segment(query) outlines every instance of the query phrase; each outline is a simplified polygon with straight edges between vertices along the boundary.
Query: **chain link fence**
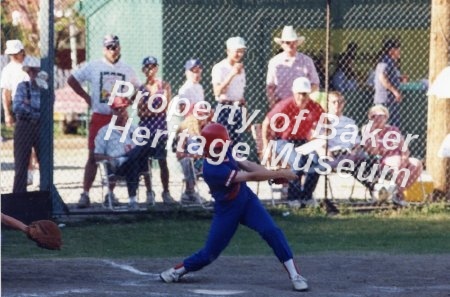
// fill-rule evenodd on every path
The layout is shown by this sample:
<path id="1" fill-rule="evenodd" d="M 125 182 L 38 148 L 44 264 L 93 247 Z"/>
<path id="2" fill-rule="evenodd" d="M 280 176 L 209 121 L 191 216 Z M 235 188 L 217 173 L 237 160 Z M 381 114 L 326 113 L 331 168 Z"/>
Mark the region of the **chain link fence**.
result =
<path id="1" fill-rule="evenodd" d="M 55 90 L 56 96 L 54 122 L 54 153 L 54 182 L 65 203 L 77 203 L 83 188 L 84 167 L 88 156 L 87 143 L 87 127 L 91 112 L 83 101 L 63 82 L 67 80 L 69 69 L 74 70 L 71 62 L 76 61 L 77 68 L 104 56 L 102 40 L 105 34 L 113 33 L 120 37 L 121 60 L 131 66 L 142 84 L 145 80 L 141 61 L 148 56 L 157 57 L 159 66 L 157 76 L 171 84 L 172 95 L 176 95 L 185 80 L 184 65 L 187 60 L 193 58 L 201 59 L 203 66 L 202 82 L 206 100 L 215 105 L 211 77 L 212 67 L 226 57 L 225 42 L 231 36 L 242 36 L 247 45 L 244 61 L 246 76 L 245 97 L 249 111 L 261 110 L 255 122 L 261 123 L 269 109 L 266 93 L 266 73 L 269 59 L 282 50 L 273 37 L 279 37 L 284 26 L 290 25 L 306 40 L 297 50 L 312 58 L 320 78 L 320 91 L 340 89 L 347 101 L 345 114 L 354 119 L 359 127 L 368 122 L 367 111 L 374 103 L 374 90 L 371 76 L 379 59 L 383 44 L 389 39 L 397 39 L 401 44 L 401 56 L 399 65 L 402 76 L 401 132 L 419 136 L 410 146 L 411 155 L 422 160 L 426 153 L 428 64 L 429 50 L 430 2 L 422 0 L 380 1 L 330 1 L 329 44 L 327 44 L 327 1 L 258 1 L 254 0 L 216 1 L 185 0 L 149 1 L 136 0 L 68 1 L 61 0 L 55 6 L 56 25 Z M 4 54 L 7 39 L 24 40 L 26 53 L 37 55 L 38 43 L 29 41 L 35 37 L 39 9 L 23 10 L 12 1 L 3 1 L 2 6 L 2 30 L 1 49 Z M 14 178 L 13 128 L 5 126 L 2 116 L 1 193 L 11 192 Z M 182 196 L 183 174 L 175 154 L 168 152 L 170 178 L 169 189 L 177 201 Z M 158 162 L 153 161 L 153 189 L 156 194 L 156 201 L 161 201 L 162 187 Z M 104 193 L 98 173 L 90 192 L 91 202 L 103 202 Z M 244 138 L 253 148 L 249 159 L 257 161 L 255 143 L 249 131 Z M 38 164 L 34 164 L 34 182 L 28 186 L 28 191 L 39 188 Z M 252 187 L 259 190 L 263 199 L 270 198 L 268 187 L 252 183 Z M 146 189 L 141 181 L 138 201 L 145 202 Z M 127 193 L 118 189 L 116 195 L 123 202 L 128 202 Z M 200 191 L 205 198 L 210 196 L 204 184 L 200 183 Z M 129 109 L 130 115 L 137 125 L 138 118 L 135 110 Z M 350 82 L 344 83 L 336 77 L 340 71 Z M 322 93 L 318 100 L 326 107 L 326 97 Z M 323 198 L 323 189 L 316 191 L 316 198 Z M 2 68 L 7 64 L 7 57 L 2 55 Z M 18 10 L 22 15 L 19 21 L 14 19 Z"/>

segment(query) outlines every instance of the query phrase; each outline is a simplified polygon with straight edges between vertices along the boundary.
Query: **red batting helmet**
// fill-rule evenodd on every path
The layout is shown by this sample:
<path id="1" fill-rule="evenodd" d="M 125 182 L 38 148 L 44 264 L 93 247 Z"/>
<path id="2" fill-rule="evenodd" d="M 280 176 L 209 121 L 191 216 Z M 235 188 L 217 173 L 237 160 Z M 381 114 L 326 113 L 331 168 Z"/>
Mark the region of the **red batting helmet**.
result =
<path id="1" fill-rule="evenodd" d="M 224 141 L 225 142 L 230 139 L 227 129 L 222 125 L 217 123 L 210 123 L 203 128 L 200 135 L 204 137 L 206 141 L 205 146 L 205 152 L 209 152 L 211 147 L 210 147 L 212 143 L 215 139 L 219 139 Z M 215 145 L 212 149 L 220 147 L 224 147 L 222 142 L 217 142 L 219 143 L 215 143 Z"/>

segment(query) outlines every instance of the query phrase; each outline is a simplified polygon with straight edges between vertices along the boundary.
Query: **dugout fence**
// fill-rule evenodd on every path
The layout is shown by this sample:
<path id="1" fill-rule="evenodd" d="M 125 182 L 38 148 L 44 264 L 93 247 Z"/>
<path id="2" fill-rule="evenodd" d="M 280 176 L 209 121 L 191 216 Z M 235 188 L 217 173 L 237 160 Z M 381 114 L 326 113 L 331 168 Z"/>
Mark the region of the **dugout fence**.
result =
<path id="1" fill-rule="evenodd" d="M 400 68 L 404 78 L 401 88 L 404 98 L 401 105 L 402 133 L 419 135 L 410 145 L 411 155 L 423 160 L 426 153 L 428 64 L 429 55 L 430 1 L 416 0 L 383 1 L 379 0 L 306 1 L 272 0 L 233 0 L 223 1 L 181 0 L 151 1 L 135 0 L 88 0 L 78 1 L 65 0 L 54 3 L 53 10 L 55 20 L 54 33 L 55 55 L 49 58 L 56 70 L 54 79 L 57 95 L 54 107 L 63 105 L 62 110 L 54 113 L 53 143 L 47 143 L 54 148 L 54 163 L 44 165 L 52 169 L 53 182 L 65 203 L 74 203 L 78 200 L 82 185 L 84 165 L 87 157 L 87 140 L 85 124 L 82 120 L 75 127 L 75 134 L 65 134 L 62 128 L 66 113 L 80 120 L 89 115 L 89 109 L 68 88 L 62 87 L 58 74 L 60 69 L 80 67 L 83 63 L 102 57 L 102 39 L 105 34 L 113 32 L 119 36 L 122 48 L 122 59 L 132 66 L 143 82 L 144 78 L 141 68 L 142 59 L 151 54 L 160 60 L 159 76 L 170 83 L 173 93 L 177 93 L 184 80 L 184 62 L 190 58 L 199 58 L 204 66 L 202 81 L 207 101 L 213 102 L 211 79 L 211 70 L 214 64 L 225 58 L 225 40 L 233 36 L 241 36 L 246 40 L 248 48 L 244 60 L 247 79 L 245 94 L 250 112 L 260 110 L 256 121 L 261 122 L 268 109 L 268 103 L 265 91 L 265 82 L 268 62 L 281 48 L 272 40 L 279 35 L 285 25 L 292 25 L 299 35 L 305 36 L 306 40 L 297 50 L 312 57 L 319 74 L 321 91 L 334 89 L 332 77 L 339 65 L 347 59 L 352 59 L 350 72 L 355 84 L 342 91 L 347 101 L 345 114 L 355 119 L 359 127 L 367 122 L 367 111 L 373 104 L 374 91 L 370 78 L 384 42 L 388 39 L 397 38 L 401 43 Z M 6 39 L 20 39 L 24 41 L 27 53 L 38 57 L 40 53 L 38 42 L 43 31 L 38 25 L 39 11 L 39 1 L 28 1 L 27 10 L 14 1 L 3 1 L 2 6 L 2 28 L 1 49 L 4 54 Z M 2 143 L 1 158 L 1 193 L 11 193 L 14 175 L 14 163 L 12 139 Z M 169 154 L 170 190 L 177 200 L 181 194 L 182 173 L 174 156 Z M 91 197 L 98 201 L 102 200 L 98 177 L 91 191 Z M 2 124 L 2 136 L 7 139 L 13 138 L 12 129 Z M 161 192 L 158 173 L 154 175 L 157 195 Z M 249 131 L 245 136 L 245 140 L 256 147 Z M 35 182 L 29 187 L 39 188 L 39 184 L 49 185 L 45 182 Z M 326 17 L 327 8 L 330 12 L 329 29 Z M 253 151 L 249 159 L 256 160 L 257 155 Z M 18 11 L 22 17 L 20 21 L 15 20 Z M 2 55 L 2 67 L 8 59 Z M 327 46 L 327 29 L 330 38 Z M 327 96 L 318 99 L 323 103 Z"/>

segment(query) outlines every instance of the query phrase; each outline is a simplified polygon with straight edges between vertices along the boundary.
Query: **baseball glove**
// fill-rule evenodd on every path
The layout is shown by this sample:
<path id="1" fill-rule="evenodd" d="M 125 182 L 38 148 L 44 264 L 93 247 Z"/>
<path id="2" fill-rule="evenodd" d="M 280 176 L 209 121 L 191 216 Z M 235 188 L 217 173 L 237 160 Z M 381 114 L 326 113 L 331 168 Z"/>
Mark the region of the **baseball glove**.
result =
<path id="1" fill-rule="evenodd" d="M 47 249 L 52 250 L 60 250 L 62 243 L 61 232 L 58 226 L 53 222 L 49 220 L 40 220 L 31 223 L 27 228 L 26 233 L 28 238 L 36 242 L 37 246 Z"/>

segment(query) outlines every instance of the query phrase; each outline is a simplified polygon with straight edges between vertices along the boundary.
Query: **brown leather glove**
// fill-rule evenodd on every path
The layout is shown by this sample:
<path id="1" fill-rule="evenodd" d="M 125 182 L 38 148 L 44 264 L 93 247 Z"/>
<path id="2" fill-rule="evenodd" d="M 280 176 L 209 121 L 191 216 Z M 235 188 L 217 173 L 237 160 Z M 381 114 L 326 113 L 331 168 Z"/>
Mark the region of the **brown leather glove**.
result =
<path id="1" fill-rule="evenodd" d="M 31 223 L 27 228 L 26 231 L 28 238 L 36 242 L 37 246 L 47 249 L 54 250 L 60 250 L 62 245 L 62 239 L 61 232 L 58 226 L 53 222 L 49 220 L 40 220 Z"/>

